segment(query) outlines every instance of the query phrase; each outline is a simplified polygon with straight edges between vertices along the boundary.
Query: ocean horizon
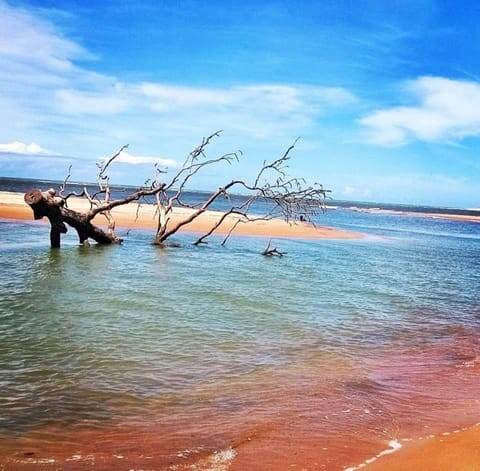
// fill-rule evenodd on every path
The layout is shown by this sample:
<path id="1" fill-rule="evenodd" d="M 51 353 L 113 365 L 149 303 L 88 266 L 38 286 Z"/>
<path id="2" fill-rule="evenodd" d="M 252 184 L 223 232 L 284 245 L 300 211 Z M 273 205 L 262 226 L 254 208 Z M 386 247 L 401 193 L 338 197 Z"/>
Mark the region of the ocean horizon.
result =
<path id="1" fill-rule="evenodd" d="M 373 201 L 339 200 L 328 196 L 325 201 L 329 209 L 336 209 L 367 210 L 365 211 L 380 210 L 419 213 L 431 213 L 454 214 L 470 216 L 480 216 L 480 208 L 469 208 L 454 206 L 440 206 L 421 204 L 397 203 Z M 17 192 L 23 193 L 33 188 L 47 189 L 51 187 L 58 190 L 64 182 L 57 180 L 34 179 L 30 178 L 0 177 L 0 191 Z M 93 195 L 98 189 L 97 183 L 92 182 L 72 182 L 68 181 L 66 187 L 66 193 L 72 191 L 80 193 L 85 186 Z M 139 188 L 141 186 L 116 184 L 111 186 L 112 194 L 113 198 L 120 198 L 131 192 Z M 188 189 L 184 192 L 189 202 L 199 202 L 205 200 L 205 195 L 212 194 L 209 190 Z M 221 200 L 215 203 L 215 207 L 219 210 L 225 209 L 226 206 L 222 205 Z M 245 199 L 245 195 L 239 194 L 233 194 L 234 198 Z"/>
<path id="2" fill-rule="evenodd" d="M 80 247 L 73 230 L 63 237 L 61 250 L 50 250 L 47 225 L 32 221 L 0 220 L 0 469 L 80 469 L 94 465 L 99 469 L 212 470 L 287 470 L 294 464 L 309 469 L 343 470 L 357 469 L 370 458 L 402 441 L 449 433 L 478 424 L 480 337 L 480 223 L 472 221 L 421 216 L 427 212 L 479 216 L 480 212 L 416 206 L 334 202 L 335 208 L 318 217 L 317 224 L 363 233 L 363 238 L 352 240 L 274 239 L 276 246 L 288 255 L 271 259 L 260 255 L 268 238 L 232 236 L 224 248 L 214 236 L 209 245 L 194 248 L 187 233 L 174 236 L 182 248 L 160 248 L 150 245 L 152 230 L 136 230 L 118 234 L 126 239 L 122 245 Z M 0 179 L 0 191 L 25 191 L 22 180 Z M 203 193 L 192 192 L 193 201 Z"/>

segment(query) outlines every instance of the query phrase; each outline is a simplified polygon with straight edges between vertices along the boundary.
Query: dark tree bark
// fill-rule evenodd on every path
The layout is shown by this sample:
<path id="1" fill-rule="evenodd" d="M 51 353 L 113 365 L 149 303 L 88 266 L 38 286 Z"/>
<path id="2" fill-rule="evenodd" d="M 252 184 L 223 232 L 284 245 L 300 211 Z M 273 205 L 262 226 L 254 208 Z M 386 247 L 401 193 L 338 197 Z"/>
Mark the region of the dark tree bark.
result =
<path id="1" fill-rule="evenodd" d="M 270 240 L 266 248 L 261 254 L 267 257 L 277 256 L 282 257 L 287 254 L 287 252 L 283 252 L 279 250 L 275 247 L 271 247 L 271 240 Z"/>
<path id="2" fill-rule="evenodd" d="M 55 196 L 56 192 L 52 188 L 44 193 L 37 189 L 32 189 L 25 194 L 24 199 L 27 204 L 31 207 L 34 213 L 34 219 L 48 218 L 51 225 L 50 240 L 52 248 L 59 248 L 61 234 L 65 234 L 67 230 L 65 223 L 71 226 L 77 231 L 79 238 L 80 244 L 87 244 L 89 237 L 100 244 L 109 244 L 122 242 L 113 234 L 107 233 L 97 226 L 93 225 L 89 216 L 75 211 L 65 207 L 65 200 Z"/>

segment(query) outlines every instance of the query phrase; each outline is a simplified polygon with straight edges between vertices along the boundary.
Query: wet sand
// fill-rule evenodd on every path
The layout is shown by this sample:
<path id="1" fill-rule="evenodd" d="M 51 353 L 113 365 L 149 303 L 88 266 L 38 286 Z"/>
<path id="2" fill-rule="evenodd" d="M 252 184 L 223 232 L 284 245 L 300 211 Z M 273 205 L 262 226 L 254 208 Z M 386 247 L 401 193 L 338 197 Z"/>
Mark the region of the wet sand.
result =
<path id="1" fill-rule="evenodd" d="M 101 469 L 107 471 L 122 469 L 144 469 L 159 471 L 187 470 L 210 471 L 286 471 L 292 469 L 338 471 L 480 471 L 480 424 L 473 427 L 419 439 L 392 440 L 385 443 L 385 448 L 372 456 L 372 444 L 360 437 L 349 437 L 353 442 L 347 445 L 345 440 L 324 441 L 307 431 L 301 436 L 293 436 L 281 430 L 264 430 L 252 427 L 230 443 L 225 442 L 223 447 L 210 450 L 188 446 L 188 442 L 180 435 L 166 435 L 164 430 L 153 427 L 148 429 L 113 430 L 109 433 L 96 430 L 87 430 L 65 438 L 64 442 L 48 441 L 39 444 L 34 434 L 9 444 L 7 439 L 1 447 L 0 468 L 11 471 Z M 339 463 L 358 459 L 358 464 L 347 467 Z M 50 434 L 60 434 L 61 430 L 50 430 Z M 336 451 L 338 459 L 332 457 L 332 449 Z M 370 456 L 360 462 L 362 456 Z"/>
<path id="2" fill-rule="evenodd" d="M 362 238 L 361 234 L 322 226 L 314 226 L 305 223 L 289 224 L 279 219 L 272 219 L 267 221 L 255 221 L 247 223 L 238 224 L 233 234 L 273 237 L 327 239 L 353 239 Z M 112 213 L 118 226 L 130 229 L 140 228 L 145 229 L 156 229 L 155 205 L 142 205 L 137 215 L 138 204 L 129 204 L 114 209 Z M 0 192 L 0 217 L 14 219 L 33 220 L 33 210 L 23 201 L 23 194 L 17 193 Z M 222 213 L 214 211 L 207 211 L 182 228 L 182 232 L 207 232 L 219 218 Z M 216 234 L 227 234 L 239 217 L 232 214 L 217 230 Z M 172 224 L 186 217 L 193 211 L 185 208 L 174 208 L 172 215 Z M 72 199 L 69 203 L 69 208 L 79 211 L 88 210 L 88 201 L 79 199 Z M 99 214 L 95 219 L 96 223 L 100 225 L 104 224 L 104 218 Z"/>
<path id="3" fill-rule="evenodd" d="M 459 341 L 447 342 L 433 348 L 419 349 L 415 347 L 401 355 L 394 348 L 379 352 L 367 376 L 362 373 L 364 363 L 358 365 L 334 356 L 329 360 L 312 360 L 300 369 L 295 364 L 269 376 L 263 372 L 246 383 L 226 382 L 223 388 L 202 386 L 177 405 L 155 400 L 132 422 L 122 421 L 122 414 L 102 424 L 85 421 L 52 424 L 0 437 L 0 470 L 16 471 L 101 469 L 107 471 L 126 469 L 161 471 L 187 470 L 208 471 L 281 471 L 294 470 L 317 471 L 480 471 L 480 424 L 471 422 L 478 414 L 478 375 L 480 371 L 478 336 L 475 330 Z M 414 384 L 417 379 L 429 394 L 422 394 Z M 377 386 L 392 382 L 387 391 Z"/>
<path id="4" fill-rule="evenodd" d="M 373 462 L 369 464 L 365 462 L 365 467 L 357 467 L 350 470 L 363 469 L 370 471 L 406 471 L 411 470 L 434 471 L 480 471 L 480 423 L 470 428 L 448 432 L 438 436 L 430 436 L 415 440 L 406 440 L 392 443 L 392 447 L 380 456 L 372 458 Z M 397 449 L 398 445 L 402 447 Z"/>
<path id="5" fill-rule="evenodd" d="M 385 440 L 383 444 L 374 443 L 368 430 L 364 434 L 347 429 L 336 432 L 332 430 L 328 435 L 318 433 L 313 423 L 302 424 L 307 428 L 302 430 L 283 420 L 267 425 L 255 425 L 255 415 L 248 421 L 236 420 L 229 426 L 225 424 L 226 416 L 220 421 L 218 416 L 213 419 L 219 431 L 235 434 L 235 438 L 229 441 L 216 435 L 212 430 L 204 430 L 180 419 L 175 426 L 152 424 L 148 427 L 128 427 L 115 425 L 109 430 L 100 430 L 94 427 L 77 430 L 61 427 L 33 431 L 17 439 L 3 439 L 0 448 L 0 469 L 12 471 L 101 469 L 105 471 L 115 471 L 119 469 L 140 469 L 156 471 L 190 470 L 205 471 L 285 471 L 295 469 L 307 471 L 325 470 L 332 471 L 480 471 L 480 423 L 468 428 L 414 439 L 399 439 Z M 196 439 L 203 434 L 203 445 L 195 446 Z M 213 444 L 211 448 L 204 446 L 205 442 Z"/>
<path id="6" fill-rule="evenodd" d="M 346 468 L 335 466 L 330 467 L 324 464 L 325 447 L 321 449 L 307 434 L 304 439 L 308 447 L 299 447 L 294 443 L 283 445 L 284 448 L 289 448 L 293 459 L 289 469 L 317 470 L 315 469 L 354 471 L 480 471 L 480 425 L 475 426 L 464 430 L 456 430 L 442 435 L 413 440 L 392 440 L 385 444 L 385 449 L 357 465 Z M 271 456 L 267 446 L 260 446 L 254 444 L 245 446 L 252 448 L 245 459 L 240 448 L 231 466 L 229 471 L 240 471 L 244 469 L 260 469 L 254 465 L 259 456 Z M 271 470 L 287 470 L 288 466 L 283 466 L 284 458 L 280 456 L 262 469 Z M 353 456 L 362 450 L 351 450 Z"/>

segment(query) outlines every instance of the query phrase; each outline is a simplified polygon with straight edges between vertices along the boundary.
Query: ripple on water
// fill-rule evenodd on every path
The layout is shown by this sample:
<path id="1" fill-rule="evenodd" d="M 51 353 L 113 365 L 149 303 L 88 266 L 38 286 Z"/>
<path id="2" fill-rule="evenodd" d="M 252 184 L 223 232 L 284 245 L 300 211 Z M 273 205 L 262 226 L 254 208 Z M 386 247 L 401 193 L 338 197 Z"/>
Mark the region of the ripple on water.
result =
<path id="1" fill-rule="evenodd" d="M 419 426 L 433 431 L 440 422 L 468 422 L 478 396 L 476 360 L 478 356 L 478 264 L 480 249 L 476 240 L 418 235 L 386 241 L 280 241 L 289 256 L 269 261 L 257 254 L 265 247 L 263 239 L 233 240 L 231 246 L 161 250 L 148 245 L 149 234 L 134 234 L 123 247 L 100 247 L 80 248 L 68 243 L 59 252 L 27 241 L 46 236 L 20 227 L 27 240 L 26 246 L 0 245 L 0 388 L 0 428 L 6 435 L 51 429 L 51 436 L 65 436 L 65 423 L 74 447 L 77 430 L 84 424 L 101 431 L 95 438 L 110 436 L 131 425 L 143 430 L 144 435 L 128 434 L 129 447 L 141 436 L 153 442 L 156 436 L 168 441 L 167 453 L 178 453 L 173 441 L 181 436 L 182 450 L 208 445 L 205 457 L 217 450 L 229 450 L 229 440 L 260 426 L 259 436 L 273 439 L 277 425 L 299 448 L 306 436 L 327 448 L 334 437 L 336 454 L 366 433 L 371 444 L 386 443 L 401 431 L 411 437 Z"/>

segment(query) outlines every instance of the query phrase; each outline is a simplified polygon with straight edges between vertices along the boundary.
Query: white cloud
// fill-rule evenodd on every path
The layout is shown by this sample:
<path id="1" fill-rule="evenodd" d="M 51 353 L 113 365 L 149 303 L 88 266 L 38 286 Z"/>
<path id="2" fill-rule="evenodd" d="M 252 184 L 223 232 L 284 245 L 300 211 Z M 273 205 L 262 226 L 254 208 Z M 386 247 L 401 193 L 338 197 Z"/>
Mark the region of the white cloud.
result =
<path id="1" fill-rule="evenodd" d="M 95 72 L 80 65 L 79 60 L 91 59 L 92 55 L 80 45 L 66 37 L 62 30 L 48 20 L 37 18 L 33 13 L 7 5 L 0 0 L 0 110 L 0 142 L 8 142 L 14 136 L 21 140 L 31 139 L 40 142 L 53 142 L 59 154 L 91 159 L 107 153 L 128 141 L 143 156 L 158 155 L 160 142 L 160 151 L 173 155 L 180 151 L 184 156 L 186 139 L 195 145 L 200 138 L 219 129 L 226 130 L 221 142 L 236 149 L 240 143 L 294 138 L 307 135 L 316 124 L 317 119 L 328 111 L 354 103 L 355 97 L 343 88 L 297 85 L 282 85 L 273 83 L 216 87 L 180 86 L 163 83 L 126 81 L 121 78 Z"/>
<path id="2" fill-rule="evenodd" d="M 404 144 L 413 139 L 425 141 L 440 141 L 457 140 L 470 136 L 480 135 L 480 83 L 427 76 L 407 83 L 404 89 L 410 94 L 417 98 L 420 103 L 416 106 L 400 106 L 376 111 L 361 119 L 360 123 L 369 130 L 368 136 L 370 141 L 377 144 L 389 146 L 395 146 Z"/>
<path id="3" fill-rule="evenodd" d="M 293 138 L 302 134 L 327 110 L 347 105 L 355 101 L 355 97 L 343 88 L 295 85 L 261 84 L 224 87 L 193 87 L 151 82 L 127 82 L 120 78 L 94 72 L 78 65 L 77 59 L 89 59 L 93 56 L 80 45 L 66 37 L 64 33 L 52 23 L 25 10 L 9 6 L 0 1 L 0 109 L 4 110 L 0 128 L 0 140 L 8 140 L 13 135 L 21 137 L 27 135 L 51 142 L 59 138 L 58 150 L 63 154 L 71 155 L 83 150 L 91 155 L 96 146 L 101 154 L 117 147 L 119 138 L 141 148 L 144 155 L 155 154 L 156 149 L 149 150 L 148 142 L 172 142 L 188 135 L 194 139 L 218 129 L 225 129 L 242 143 L 245 138 L 266 139 L 287 135 Z"/>
<path id="4" fill-rule="evenodd" d="M 174 107 L 185 107 L 189 108 L 194 107 L 210 105 L 227 105 L 230 101 L 228 94 L 224 92 L 213 89 L 184 87 L 153 83 L 142 83 L 139 87 L 139 93 L 148 99 L 148 106 L 155 110 L 159 111 L 170 110 Z"/>
<path id="5" fill-rule="evenodd" d="M 242 110 L 264 110 L 284 112 L 291 112 L 302 111 L 308 113 L 321 107 L 328 107 L 341 106 L 351 103 L 356 100 L 353 94 L 343 88 L 266 84 L 239 86 L 224 88 L 205 88 L 183 87 L 154 83 L 142 83 L 139 90 L 144 96 L 149 98 L 149 106 L 158 111 L 170 110 L 174 108 L 195 108 L 200 107 L 223 108 L 227 111 Z"/>
<path id="6" fill-rule="evenodd" d="M 48 150 L 42 147 L 35 143 L 27 144 L 18 141 L 14 141 L 6 144 L 0 144 L 0 153 L 18 154 L 31 155 L 47 155 L 51 153 Z"/>
<path id="7" fill-rule="evenodd" d="M 480 195 L 480 185 L 475 178 L 470 178 L 463 176 L 454 176 L 438 173 L 413 173 L 377 174 L 372 169 L 372 174 L 354 177 L 350 175 L 342 177 L 342 180 L 348 180 L 350 184 L 347 188 L 339 185 L 339 191 L 334 191 L 333 196 L 335 198 L 351 200 L 385 202 L 411 204 L 418 204 L 452 206 L 475 206 L 475 195 Z"/>
<path id="8" fill-rule="evenodd" d="M 64 89 L 58 91 L 55 95 L 57 102 L 60 111 L 66 114 L 89 114 L 98 115 L 119 113 L 126 109 L 128 105 L 127 101 L 123 98 L 117 90 L 111 90 L 107 89 L 102 92 L 83 92 L 76 90 L 68 90 Z"/>
<path id="9" fill-rule="evenodd" d="M 180 168 L 181 164 L 171 159 L 161 157 L 145 156 L 141 156 L 133 155 L 125 151 L 122 151 L 116 160 L 118 162 L 136 165 L 145 164 L 157 164 L 162 167 L 175 168 Z"/>
<path id="10" fill-rule="evenodd" d="M 357 102 L 357 97 L 352 93 L 344 88 L 336 87 L 317 87 L 314 89 L 314 93 L 321 101 L 330 106 L 341 106 L 346 105 Z"/>
<path id="11" fill-rule="evenodd" d="M 369 188 L 360 187 L 356 186 L 347 186 L 343 188 L 343 189 L 340 193 L 341 196 L 348 198 L 353 198 L 353 199 L 357 198 L 362 199 L 370 197 L 372 194 L 372 190 Z"/>
<path id="12" fill-rule="evenodd" d="M 240 146 L 255 157 L 262 158 L 276 146 L 282 147 L 286 140 L 289 144 L 295 137 L 312 135 L 320 116 L 355 102 L 355 96 L 343 88 L 269 83 L 213 87 L 179 86 L 164 83 L 135 81 L 96 72 L 80 63 L 93 57 L 91 53 L 65 35 L 64 30 L 46 19 L 39 19 L 34 13 L 8 5 L 0 0 L 0 110 L 0 142 L 10 142 L 14 137 L 20 141 L 45 142 L 55 148 L 56 158 L 61 156 L 80 172 L 98 158 L 128 142 L 138 152 L 138 156 L 123 156 L 124 162 L 135 164 L 157 162 L 170 168 L 179 168 L 174 160 L 152 157 L 166 154 L 181 159 L 205 136 L 220 129 L 225 129 L 220 144 L 212 144 L 209 152 L 237 150 Z M 0 164 L 0 174 L 6 163 L 5 157 Z M 136 176 L 127 173 L 124 182 Z M 245 168 L 252 165 L 246 160 Z"/>
<path id="13" fill-rule="evenodd" d="M 179 87 L 157 83 L 142 83 L 139 88 L 140 94 L 134 101 L 136 105 L 146 107 L 144 114 L 149 112 L 153 122 L 162 119 L 166 130 L 180 134 L 203 135 L 218 129 L 225 129 L 229 134 L 237 136 L 241 139 L 264 140 L 287 136 L 292 137 L 308 133 L 311 126 L 316 125 L 317 119 L 328 111 L 351 104 L 357 99 L 349 92 L 340 88 L 318 87 L 298 85 L 260 84 L 213 88 L 191 87 Z"/>
<path id="14" fill-rule="evenodd" d="M 63 70 L 72 68 L 71 58 L 88 56 L 87 52 L 78 44 L 56 33 L 49 23 L 34 16 L 25 10 L 10 7 L 0 2 L 0 55 L 12 58 L 17 61 L 22 60 L 28 63 L 36 63 L 45 68 Z"/>

